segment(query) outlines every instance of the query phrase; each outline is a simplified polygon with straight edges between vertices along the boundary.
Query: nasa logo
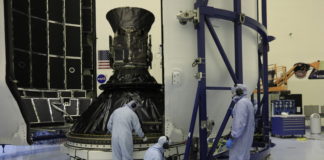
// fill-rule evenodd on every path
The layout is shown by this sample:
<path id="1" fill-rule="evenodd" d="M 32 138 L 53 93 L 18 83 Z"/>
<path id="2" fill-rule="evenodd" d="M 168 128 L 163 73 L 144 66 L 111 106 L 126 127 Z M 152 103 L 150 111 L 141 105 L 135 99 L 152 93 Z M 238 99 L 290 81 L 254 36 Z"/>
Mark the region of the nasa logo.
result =
<path id="1" fill-rule="evenodd" d="M 102 74 L 101 74 L 97 76 L 97 81 L 100 83 L 105 83 L 106 81 L 106 76 Z"/>

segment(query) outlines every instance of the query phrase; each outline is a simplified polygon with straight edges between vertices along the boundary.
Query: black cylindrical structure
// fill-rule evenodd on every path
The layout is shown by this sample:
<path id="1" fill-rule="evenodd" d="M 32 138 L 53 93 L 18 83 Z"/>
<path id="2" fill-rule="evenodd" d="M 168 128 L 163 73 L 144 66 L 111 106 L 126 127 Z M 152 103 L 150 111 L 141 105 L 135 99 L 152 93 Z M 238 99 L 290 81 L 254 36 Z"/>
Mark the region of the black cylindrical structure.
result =
<path id="1" fill-rule="evenodd" d="M 144 9 L 138 8 L 123 7 L 114 9 L 109 11 L 106 16 L 114 32 L 114 37 L 110 38 L 110 42 L 111 64 L 114 70 L 114 74 L 109 78 L 108 82 L 100 87 L 104 92 L 96 98 L 90 106 L 81 116 L 72 127 L 68 137 L 69 141 L 82 143 L 101 144 L 110 144 L 110 136 L 107 132 L 107 123 L 112 112 L 117 108 L 121 107 L 128 102 L 134 99 L 143 103 L 141 108 L 135 112 L 141 121 L 143 132 L 150 138 L 147 143 L 156 141 L 156 138 L 163 134 L 164 96 L 163 86 L 157 83 L 154 77 L 152 77 L 148 71 L 149 66 L 151 65 L 152 57 L 150 37 L 148 33 L 154 21 L 154 15 L 150 12 Z M 135 143 L 141 143 L 141 141 L 135 139 Z"/>

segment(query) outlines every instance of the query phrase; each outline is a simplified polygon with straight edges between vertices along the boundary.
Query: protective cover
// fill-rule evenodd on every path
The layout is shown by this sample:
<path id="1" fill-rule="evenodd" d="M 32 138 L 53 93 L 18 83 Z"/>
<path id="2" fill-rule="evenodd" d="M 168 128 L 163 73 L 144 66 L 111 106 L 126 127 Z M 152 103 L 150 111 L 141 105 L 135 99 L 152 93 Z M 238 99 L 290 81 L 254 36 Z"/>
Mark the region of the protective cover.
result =
<path id="1" fill-rule="evenodd" d="M 150 12 L 144 9 L 136 8 L 124 7 L 126 8 L 117 8 L 110 11 L 106 14 L 107 19 L 111 25 L 114 32 L 115 36 L 112 41 L 110 37 L 110 50 L 112 54 L 112 58 L 110 62 L 113 68 L 117 69 L 121 67 L 139 67 L 146 68 L 151 65 L 152 58 L 151 47 L 151 42 L 150 37 L 148 40 L 148 33 L 154 20 L 154 15 Z"/>
<path id="2" fill-rule="evenodd" d="M 116 8 L 112 10 L 107 13 L 106 17 L 110 24 L 114 32 L 120 31 L 133 30 L 140 30 L 146 33 L 148 33 L 154 21 L 154 16 L 151 12 L 141 8 L 122 7 L 120 8 Z"/>

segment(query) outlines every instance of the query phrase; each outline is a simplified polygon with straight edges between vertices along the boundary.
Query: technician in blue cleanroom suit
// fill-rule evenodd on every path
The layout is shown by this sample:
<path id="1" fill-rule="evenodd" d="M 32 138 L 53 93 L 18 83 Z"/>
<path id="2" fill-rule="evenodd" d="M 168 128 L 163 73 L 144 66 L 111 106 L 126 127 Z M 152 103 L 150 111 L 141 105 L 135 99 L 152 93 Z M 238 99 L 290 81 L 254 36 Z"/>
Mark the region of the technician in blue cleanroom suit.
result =
<path id="1" fill-rule="evenodd" d="M 156 144 L 155 144 L 149 148 L 146 152 L 144 156 L 144 160 L 164 160 L 164 155 L 162 154 L 166 151 L 165 150 L 169 148 L 169 145 L 170 141 L 168 137 L 166 136 L 161 136 Z"/>
<path id="2" fill-rule="evenodd" d="M 115 160 L 132 160 L 133 158 L 133 142 L 132 131 L 134 130 L 139 137 L 143 137 L 143 142 L 147 141 L 147 138 L 145 137 L 140 124 L 139 119 L 134 111 L 140 107 L 139 102 L 133 100 L 121 107 L 115 110 L 110 117 L 107 125 L 108 131 L 112 134 L 112 138 L 111 142 L 112 146 L 112 159 Z"/>
<path id="3" fill-rule="evenodd" d="M 229 160 L 250 160 L 250 149 L 252 145 L 255 126 L 255 121 L 254 119 L 255 115 L 255 111 L 254 107 L 249 98 L 247 98 L 247 88 L 244 84 L 239 84 L 231 90 L 234 95 L 232 100 L 236 103 L 233 109 L 232 114 L 233 117 L 231 133 L 230 137 L 226 143 L 227 148 L 229 148 Z"/>

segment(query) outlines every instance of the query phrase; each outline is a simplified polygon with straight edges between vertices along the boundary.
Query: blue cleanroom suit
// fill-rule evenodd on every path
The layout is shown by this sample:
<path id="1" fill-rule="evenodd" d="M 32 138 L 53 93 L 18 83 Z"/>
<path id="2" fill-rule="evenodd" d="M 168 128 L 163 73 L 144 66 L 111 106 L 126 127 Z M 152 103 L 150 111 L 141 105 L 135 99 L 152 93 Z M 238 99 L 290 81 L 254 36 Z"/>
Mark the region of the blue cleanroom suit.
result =
<path id="1" fill-rule="evenodd" d="M 238 84 L 235 89 L 239 88 L 243 91 L 243 95 L 235 95 L 232 100 L 236 102 L 232 112 L 233 119 L 232 124 L 231 135 L 233 142 L 232 148 L 230 148 L 229 153 L 229 160 L 250 160 L 250 150 L 252 145 L 255 126 L 255 110 L 253 105 L 250 100 L 246 97 L 247 95 L 247 88 L 246 86 L 242 84 Z"/>
<path id="2" fill-rule="evenodd" d="M 110 117 L 107 126 L 108 130 L 111 132 L 112 136 L 112 159 L 115 160 L 132 160 L 133 158 L 133 144 L 132 132 L 133 128 L 134 130 L 139 137 L 144 137 L 144 134 L 141 128 L 141 126 L 138 118 L 131 106 L 134 101 L 132 101 L 115 110 Z"/>
<path id="3" fill-rule="evenodd" d="M 164 142 L 165 143 L 169 143 L 166 137 L 167 136 L 163 136 L 159 138 L 158 143 L 157 143 L 152 146 L 146 151 L 144 156 L 144 160 L 164 160 L 164 158 L 163 154 L 165 150 L 163 147 Z"/>

